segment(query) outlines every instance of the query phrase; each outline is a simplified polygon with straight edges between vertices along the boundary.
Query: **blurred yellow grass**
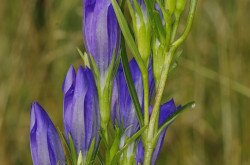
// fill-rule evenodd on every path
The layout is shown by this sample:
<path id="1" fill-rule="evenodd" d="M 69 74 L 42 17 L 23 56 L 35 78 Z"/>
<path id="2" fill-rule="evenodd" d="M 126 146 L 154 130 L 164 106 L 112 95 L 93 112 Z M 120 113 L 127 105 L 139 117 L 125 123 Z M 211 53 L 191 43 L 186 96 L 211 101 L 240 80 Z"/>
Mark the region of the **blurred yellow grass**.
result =
<path id="1" fill-rule="evenodd" d="M 250 2 L 242 0 L 212 0 L 208 1 L 200 0 L 192 32 L 183 47 L 183 54 L 178 64 L 178 68 L 172 73 L 166 88 L 165 98 L 174 97 L 178 103 L 184 103 L 194 99 L 197 105 L 195 110 L 188 111 L 175 121 L 168 130 L 166 142 L 157 164 L 177 164 L 181 165 L 220 164 L 232 165 L 245 164 L 250 164 L 250 135 L 249 131 L 250 83 L 250 56 L 250 38 L 250 10 Z M 61 85 L 67 69 L 72 64 L 76 67 L 81 64 L 81 58 L 77 54 L 77 47 L 83 50 L 83 45 L 81 29 L 81 1 L 77 0 L 70 1 L 62 0 L 49 1 L 45 0 L 0 0 L 0 7 L 0 132 L 0 164 L 32 164 L 29 148 L 29 106 L 32 101 L 37 100 L 42 104 L 56 124 L 62 127 L 62 102 Z"/>

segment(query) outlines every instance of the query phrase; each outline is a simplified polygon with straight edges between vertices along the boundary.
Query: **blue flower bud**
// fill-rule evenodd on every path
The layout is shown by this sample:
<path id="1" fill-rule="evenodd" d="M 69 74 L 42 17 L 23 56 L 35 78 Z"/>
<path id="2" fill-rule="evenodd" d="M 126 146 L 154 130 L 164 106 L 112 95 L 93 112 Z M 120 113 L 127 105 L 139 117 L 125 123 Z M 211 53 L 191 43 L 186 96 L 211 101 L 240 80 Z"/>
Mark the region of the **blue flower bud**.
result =
<path id="1" fill-rule="evenodd" d="M 83 36 L 87 53 L 90 55 L 92 55 L 98 67 L 101 77 L 105 77 L 108 69 L 111 62 L 114 50 L 118 51 L 119 47 L 119 38 L 120 33 L 119 30 L 119 26 L 110 0 L 83 0 Z"/>
<path id="2" fill-rule="evenodd" d="M 114 84 L 112 103 L 112 110 L 111 114 L 113 123 L 118 122 L 119 127 L 122 128 L 126 129 L 126 135 L 129 137 L 134 134 L 138 130 L 139 126 L 139 123 L 136 116 L 136 112 L 127 86 L 122 67 L 120 66 L 118 70 Z M 132 59 L 129 64 L 130 69 L 131 71 L 132 77 L 139 101 L 141 106 L 143 105 L 143 100 L 144 96 L 143 87 L 142 76 L 138 65 L 134 59 Z M 154 83 L 152 70 L 153 69 L 149 68 L 149 76 L 148 80 L 150 89 L 149 88 L 150 98 L 151 100 L 154 90 Z"/>
<path id="3" fill-rule="evenodd" d="M 119 128 L 123 128 L 125 131 L 124 135 L 121 137 L 120 146 L 121 147 L 123 147 L 126 142 L 126 140 L 134 134 L 139 130 L 139 123 L 137 118 L 135 109 L 127 86 L 122 67 L 121 66 L 118 70 L 114 84 L 113 94 L 112 101 L 112 108 L 111 115 L 113 124 L 118 124 Z M 135 60 L 133 59 L 132 59 L 129 64 L 130 70 L 131 70 L 132 78 L 138 96 L 139 102 L 142 108 L 142 113 L 143 111 L 143 103 L 144 97 L 142 77 L 140 70 Z M 136 143 L 132 142 L 128 147 L 126 154 L 123 154 L 123 157 L 120 159 L 133 160 L 134 158 L 136 146 Z M 148 71 L 149 72 L 149 76 L 148 80 L 149 84 L 149 97 L 151 100 L 154 90 L 154 83 L 152 70 L 150 67 Z"/>
<path id="4" fill-rule="evenodd" d="M 31 106 L 31 110 L 30 129 L 30 145 L 33 163 L 35 165 L 50 165 L 65 164 L 65 159 L 64 154 L 60 140 L 59 136 L 55 127 L 50 119 L 48 115 L 40 105 L 36 102 L 34 102 Z"/>
<path id="5" fill-rule="evenodd" d="M 64 104 L 64 125 L 66 137 L 69 133 L 73 140 L 77 154 L 78 155 L 81 151 L 84 158 L 89 148 L 94 137 L 96 141 L 95 145 L 99 139 L 99 130 L 100 126 L 99 107 L 97 93 L 94 79 L 91 70 L 88 68 L 79 67 L 77 74 L 75 74 L 74 68 L 70 67 L 63 84 Z"/>

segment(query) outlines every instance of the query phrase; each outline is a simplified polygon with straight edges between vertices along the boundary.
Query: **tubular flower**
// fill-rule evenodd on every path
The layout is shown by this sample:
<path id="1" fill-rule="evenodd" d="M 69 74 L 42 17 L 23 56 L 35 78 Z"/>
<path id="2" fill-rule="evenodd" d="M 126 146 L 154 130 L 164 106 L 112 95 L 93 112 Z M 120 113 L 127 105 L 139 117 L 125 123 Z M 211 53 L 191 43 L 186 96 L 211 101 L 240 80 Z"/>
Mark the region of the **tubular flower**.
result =
<path id="1" fill-rule="evenodd" d="M 158 124 L 159 127 L 163 125 L 165 121 L 166 121 L 177 111 L 178 111 L 179 107 L 178 109 L 175 104 L 173 99 L 171 99 L 171 100 L 164 104 L 160 107 L 160 112 Z M 152 165 L 155 164 L 157 158 L 164 142 L 164 138 L 166 133 L 166 129 L 168 128 L 165 128 L 162 132 L 159 137 L 156 145 L 152 156 L 151 163 Z M 144 156 L 144 148 L 142 142 L 143 141 L 140 141 L 137 148 L 136 159 L 137 164 L 143 164 Z M 152 111 L 152 108 L 151 109 Z"/>
<path id="2" fill-rule="evenodd" d="M 66 137 L 70 134 L 73 140 L 77 154 L 81 153 L 85 156 L 91 144 L 93 139 L 95 139 L 95 145 L 99 139 L 98 137 L 100 124 L 99 123 L 99 108 L 96 88 L 94 79 L 91 70 L 88 68 L 79 67 L 77 74 L 75 72 L 74 68 L 71 66 L 68 72 L 64 81 L 63 88 L 62 86 L 64 97 L 64 109 L 63 118 Z"/>
<path id="3" fill-rule="evenodd" d="M 70 140 L 69 135 L 71 135 L 77 155 L 81 155 L 84 159 L 90 148 L 91 144 L 93 144 L 97 147 L 99 139 L 99 129 L 100 125 L 99 108 L 95 83 L 91 70 L 88 68 L 79 67 L 77 74 L 75 72 L 74 68 L 71 66 L 68 72 L 64 81 L 62 89 L 64 96 L 64 108 L 63 117 L 65 132 L 65 136 L 69 144 Z M 46 165 L 50 164 L 55 165 L 59 163 L 60 165 L 65 163 L 64 153 L 62 147 L 57 131 L 49 117 L 39 104 L 35 102 L 31 107 L 30 137 L 30 144 L 33 161 L 34 165 Z M 94 139 L 94 143 L 92 143 Z"/>
<path id="4" fill-rule="evenodd" d="M 115 50 L 118 50 L 119 44 L 119 26 L 110 0 L 83 0 L 83 36 L 87 53 L 90 55 L 92 55 L 99 69 L 100 74 L 101 78 L 105 77 L 110 64 Z"/>
<path id="5" fill-rule="evenodd" d="M 123 127 L 126 131 L 126 135 L 129 137 L 135 133 L 138 129 L 139 127 L 139 123 L 137 119 L 135 109 L 133 105 L 133 103 L 131 99 L 124 75 L 124 73 L 122 68 L 121 66 L 118 70 L 115 81 L 114 85 L 112 103 L 112 119 L 113 123 L 118 121 L 119 128 Z M 129 62 L 129 66 L 131 70 L 132 77 L 141 107 L 143 104 L 143 85 L 141 73 L 139 68 L 135 60 L 133 59 Z M 149 68 L 149 76 L 148 80 L 150 89 L 150 98 L 152 97 L 154 89 L 154 83 L 152 70 L 153 69 Z"/>
<path id="6" fill-rule="evenodd" d="M 31 105 L 31 109 L 30 134 L 30 145 L 33 163 L 35 165 L 49 165 L 47 164 L 55 165 L 59 163 L 61 165 L 61 164 L 65 164 L 65 160 L 61 142 L 58 134 L 56 129 L 45 110 L 36 102 L 35 102 Z"/>
<path id="7" fill-rule="evenodd" d="M 120 147 L 123 147 L 126 142 L 126 139 L 130 137 L 138 131 L 139 127 L 139 123 L 136 114 L 136 112 L 131 99 L 124 75 L 124 72 L 121 66 L 118 70 L 115 81 L 114 85 L 112 103 L 112 110 L 111 114 L 113 123 L 117 123 L 120 129 L 124 128 L 125 132 L 122 136 L 120 143 Z M 133 59 L 132 59 L 129 64 L 130 70 L 131 68 L 132 80 L 133 80 L 138 97 L 141 107 L 143 104 L 143 94 L 144 96 L 143 87 L 142 76 L 139 68 L 135 60 Z M 129 160 L 129 162 L 133 162 L 134 158 L 135 144 L 137 144 L 133 142 L 128 146 L 128 150 L 127 151 L 120 160 L 125 159 Z M 149 72 L 149 79 L 148 79 L 150 87 L 150 97 L 151 99 L 154 89 L 154 85 L 152 69 L 150 67 Z"/>

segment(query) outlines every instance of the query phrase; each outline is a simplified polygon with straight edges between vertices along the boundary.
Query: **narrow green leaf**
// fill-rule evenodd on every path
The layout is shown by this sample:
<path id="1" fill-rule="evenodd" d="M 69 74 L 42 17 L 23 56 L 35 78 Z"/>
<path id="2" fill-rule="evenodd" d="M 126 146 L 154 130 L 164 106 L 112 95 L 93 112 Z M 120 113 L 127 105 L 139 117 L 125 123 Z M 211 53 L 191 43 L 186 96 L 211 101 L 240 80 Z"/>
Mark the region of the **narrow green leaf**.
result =
<path id="1" fill-rule="evenodd" d="M 126 81 L 129 91 L 131 97 L 135 108 L 138 120 L 140 124 L 140 126 L 143 126 L 143 115 L 142 115 L 140 103 L 137 95 L 135 87 L 133 82 L 132 77 L 129 66 L 129 64 L 127 56 L 125 44 L 123 36 L 122 35 L 121 42 L 121 56 L 122 66 L 123 68 Z"/>
<path id="2" fill-rule="evenodd" d="M 111 162 L 111 165 L 116 165 L 118 160 L 119 160 L 119 159 L 121 155 L 127 148 L 131 143 L 135 142 L 136 139 L 141 136 L 141 134 L 145 131 L 148 126 L 145 126 L 143 127 L 130 138 L 129 138 L 123 147 L 118 151 L 114 157 Z"/>

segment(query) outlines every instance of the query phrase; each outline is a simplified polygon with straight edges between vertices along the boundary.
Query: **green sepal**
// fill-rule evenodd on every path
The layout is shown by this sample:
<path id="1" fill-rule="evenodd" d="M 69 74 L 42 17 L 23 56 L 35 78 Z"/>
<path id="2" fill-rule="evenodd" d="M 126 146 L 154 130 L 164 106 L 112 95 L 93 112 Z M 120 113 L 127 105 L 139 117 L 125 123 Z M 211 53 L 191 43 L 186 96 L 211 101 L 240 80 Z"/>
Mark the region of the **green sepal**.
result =
<path id="1" fill-rule="evenodd" d="M 153 43 L 152 44 L 153 50 L 152 48 L 153 52 L 152 50 L 153 54 L 152 55 L 153 59 L 152 57 L 153 63 L 153 70 L 154 78 L 156 86 L 156 88 L 160 80 L 163 66 L 164 66 L 164 58 L 165 60 L 164 49 L 165 49 L 163 45 L 160 43 L 158 39 L 154 39 Z"/>
<path id="2" fill-rule="evenodd" d="M 171 64 L 169 72 L 170 73 L 177 68 L 177 67 L 179 63 L 180 58 L 182 54 L 182 50 L 181 50 L 177 51 L 178 52 L 174 55 L 173 62 Z"/>
<path id="3" fill-rule="evenodd" d="M 195 106 L 195 102 L 193 101 L 192 101 L 188 103 L 183 106 L 182 106 L 166 120 L 158 130 L 155 136 L 154 135 L 153 143 L 153 147 L 155 146 L 157 142 L 160 135 L 165 128 L 172 122 L 185 110 L 189 108 L 193 108 Z"/>
<path id="4" fill-rule="evenodd" d="M 84 65 L 90 68 L 90 65 L 87 53 L 86 52 L 82 53 L 82 52 L 78 47 L 77 50 L 79 54 L 84 62 Z"/>
<path id="5" fill-rule="evenodd" d="M 115 127 L 115 137 L 109 152 L 110 153 L 109 158 L 109 160 L 112 160 L 116 154 L 119 149 L 120 141 L 122 132 L 121 129 L 116 126 Z"/>
<path id="6" fill-rule="evenodd" d="M 73 140 L 71 134 L 70 136 L 70 132 L 68 135 L 69 143 L 69 147 L 72 159 L 74 165 L 76 165 L 77 161 L 77 154 L 75 149 Z"/>
<path id="7" fill-rule="evenodd" d="M 71 155 L 70 150 L 69 148 L 65 137 L 58 127 L 56 128 L 60 138 L 62 145 L 63 150 L 64 152 L 66 163 L 68 165 L 74 165 Z"/>
<path id="8" fill-rule="evenodd" d="M 85 163 L 81 150 L 78 155 L 77 164 L 78 165 L 85 165 Z"/>
<path id="9" fill-rule="evenodd" d="M 147 128 L 149 126 L 145 126 L 143 127 L 131 137 L 127 139 L 126 143 L 124 145 L 115 155 L 111 162 L 111 165 L 116 165 L 119 160 L 120 157 L 127 148 L 129 145 L 130 144 L 134 142 L 135 142 L 135 140 L 139 138 L 144 132 Z"/>
<path id="10" fill-rule="evenodd" d="M 95 140 L 96 142 L 95 138 L 93 138 L 89 149 L 86 156 L 86 163 L 87 165 L 92 164 L 93 164 L 94 159 L 93 161 L 93 159 L 95 152 L 94 153 L 95 147 Z"/>
<path id="11" fill-rule="evenodd" d="M 143 15 L 143 13 L 137 0 L 133 0 L 134 7 L 136 11 L 137 12 L 133 12 L 132 6 L 129 1 L 128 1 L 130 13 L 131 13 L 131 17 L 133 22 L 134 33 L 136 38 L 136 40 L 138 47 L 139 52 L 141 56 L 144 61 L 144 63 L 148 64 L 149 57 L 151 52 L 150 51 L 151 33 L 151 25 L 147 17 L 148 16 Z"/>
<path id="12" fill-rule="evenodd" d="M 165 41 L 166 32 L 162 23 L 162 19 L 159 13 L 160 12 L 154 11 L 153 10 L 154 20 L 154 21 L 157 26 L 157 28 L 152 28 L 152 32 L 153 30 L 152 34 L 155 34 L 155 37 L 158 38 L 159 38 L 159 39 L 162 44 L 166 42 Z"/>
<path id="13" fill-rule="evenodd" d="M 159 23 L 159 16 L 158 18 L 155 16 L 159 15 L 159 13 L 155 11 L 153 7 L 155 6 L 154 3 L 155 5 L 155 0 L 144 0 L 145 4 L 146 4 L 147 10 L 149 14 L 149 18 L 150 18 L 149 20 L 152 26 L 152 30 L 153 28 L 155 35 L 156 33 L 157 38 L 161 39 L 161 41 L 165 38 L 165 34 L 163 29 L 161 28 L 162 26 L 162 22 L 160 21 Z M 158 13 L 157 15 L 155 14 Z"/>
<path id="14" fill-rule="evenodd" d="M 94 76 L 96 82 L 97 90 L 99 90 L 100 86 L 99 87 L 100 81 L 100 73 L 98 69 L 97 65 L 92 55 L 91 54 L 87 57 L 89 57 L 89 60 L 91 68 L 93 72 Z"/>

